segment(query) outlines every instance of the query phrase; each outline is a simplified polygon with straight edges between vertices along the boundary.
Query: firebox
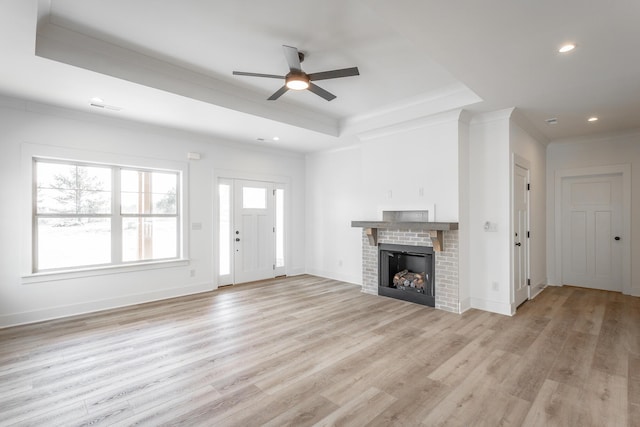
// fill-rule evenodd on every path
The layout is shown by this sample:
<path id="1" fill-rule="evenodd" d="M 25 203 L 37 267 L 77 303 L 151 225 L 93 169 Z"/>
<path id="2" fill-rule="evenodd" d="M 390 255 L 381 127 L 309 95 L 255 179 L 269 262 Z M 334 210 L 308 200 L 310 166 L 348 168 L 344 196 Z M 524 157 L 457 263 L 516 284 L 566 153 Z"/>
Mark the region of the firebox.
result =
<path id="1" fill-rule="evenodd" d="M 433 247 L 387 244 L 380 244 L 378 262 L 379 271 L 378 278 L 378 294 L 385 296 L 430 306 L 435 307 L 434 255 Z"/>

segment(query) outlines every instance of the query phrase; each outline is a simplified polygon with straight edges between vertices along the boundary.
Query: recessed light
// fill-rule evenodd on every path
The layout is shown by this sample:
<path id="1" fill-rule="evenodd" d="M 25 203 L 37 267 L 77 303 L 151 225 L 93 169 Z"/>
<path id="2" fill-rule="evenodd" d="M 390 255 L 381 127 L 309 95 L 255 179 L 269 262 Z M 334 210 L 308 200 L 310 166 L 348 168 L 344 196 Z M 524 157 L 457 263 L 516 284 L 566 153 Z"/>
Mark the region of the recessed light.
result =
<path id="1" fill-rule="evenodd" d="M 550 118 L 545 120 L 545 122 L 549 125 L 556 125 L 558 123 L 558 119 L 554 117 L 555 118 Z"/>
<path id="2" fill-rule="evenodd" d="M 567 43 L 560 47 L 558 50 L 559 53 L 566 53 L 571 51 L 575 49 L 576 45 L 572 43 Z"/>
<path id="3" fill-rule="evenodd" d="M 258 137 L 260 138 L 256 138 L 256 140 L 261 142 L 266 141 L 264 140 L 266 139 L 262 138 Z"/>
<path id="4" fill-rule="evenodd" d="M 594 122 L 598 121 L 598 117 L 593 116 L 593 117 L 588 118 L 588 122 Z"/>
<path id="5" fill-rule="evenodd" d="M 278 141 L 281 139 L 277 136 L 275 136 L 271 139 L 273 139 L 273 141 Z"/>

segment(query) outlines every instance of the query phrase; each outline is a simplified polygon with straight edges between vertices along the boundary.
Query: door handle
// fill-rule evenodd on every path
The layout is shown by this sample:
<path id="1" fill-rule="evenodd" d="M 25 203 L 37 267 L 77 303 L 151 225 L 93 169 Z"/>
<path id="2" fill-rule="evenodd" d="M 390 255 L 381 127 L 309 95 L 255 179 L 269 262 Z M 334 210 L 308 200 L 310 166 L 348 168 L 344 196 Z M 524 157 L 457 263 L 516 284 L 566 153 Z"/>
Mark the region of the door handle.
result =
<path id="1" fill-rule="evenodd" d="M 235 241 L 238 242 L 240 241 L 240 238 L 236 238 Z"/>
<path id="2" fill-rule="evenodd" d="M 521 247 L 519 246 L 521 246 L 521 242 L 517 242 L 516 244 L 515 242 L 515 246 Z"/>
<path id="3" fill-rule="evenodd" d="M 613 238 L 617 241 L 621 240 L 621 237 L 620 236 L 616 236 Z"/>

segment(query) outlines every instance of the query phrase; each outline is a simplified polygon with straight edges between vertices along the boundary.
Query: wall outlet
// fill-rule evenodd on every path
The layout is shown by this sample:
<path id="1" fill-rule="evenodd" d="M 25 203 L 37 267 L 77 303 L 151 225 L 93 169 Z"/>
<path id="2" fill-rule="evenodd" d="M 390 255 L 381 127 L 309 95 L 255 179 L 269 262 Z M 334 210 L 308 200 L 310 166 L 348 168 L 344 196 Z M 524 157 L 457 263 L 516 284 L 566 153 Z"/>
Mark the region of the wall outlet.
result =
<path id="1" fill-rule="evenodd" d="M 499 291 L 499 283 L 497 282 L 492 282 L 492 290 L 495 291 Z"/>
<path id="2" fill-rule="evenodd" d="M 338 266 L 341 267 L 343 266 L 343 260 L 339 259 L 341 260 L 338 260 Z"/>
<path id="3" fill-rule="evenodd" d="M 190 277 L 195 277 L 196 275 L 196 271 L 195 269 L 191 269 L 190 272 Z"/>

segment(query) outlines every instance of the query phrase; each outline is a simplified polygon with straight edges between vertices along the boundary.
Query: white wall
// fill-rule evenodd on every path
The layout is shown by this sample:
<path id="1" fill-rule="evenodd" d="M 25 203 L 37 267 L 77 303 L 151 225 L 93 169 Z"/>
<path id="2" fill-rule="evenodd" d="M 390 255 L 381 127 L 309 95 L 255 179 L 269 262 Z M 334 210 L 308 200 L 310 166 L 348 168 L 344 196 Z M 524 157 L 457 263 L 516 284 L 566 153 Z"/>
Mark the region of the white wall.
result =
<path id="1" fill-rule="evenodd" d="M 340 150 L 318 153 L 307 156 L 306 163 L 306 240 L 307 244 L 306 257 L 307 273 L 360 284 L 362 280 L 362 256 L 361 229 L 351 227 L 351 221 L 362 218 L 363 212 L 362 150 L 358 145 Z"/>
<path id="2" fill-rule="evenodd" d="M 640 257 L 638 249 L 640 245 L 640 198 L 637 193 L 640 186 L 640 155 L 640 131 L 623 134 L 575 139 L 568 141 L 554 141 L 547 147 L 547 231 L 547 253 L 548 275 L 551 284 L 560 284 L 561 280 L 558 276 L 556 263 L 555 232 L 555 177 L 557 171 L 580 168 L 621 165 L 631 165 L 631 189 L 632 193 L 631 202 L 631 261 L 630 294 L 640 297 Z"/>
<path id="3" fill-rule="evenodd" d="M 305 260 L 304 231 L 304 156 L 269 151 L 211 139 L 202 136 L 67 111 L 7 98 L 0 98 L 0 186 L 4 201 L 0 216 L 0 327 L 36 321 L 214 289 L 216 273 L 213 258 L 215 231 L 213 221 L 215 169 L 233 169 L 254 175 L 288 176 L 292 185 L 290 190 L 292 223 L 287 272 L 303 272 Z M 32 195 L 24 193 L 24 172 L 21 168 L 21 153 L 24 143 L 60 147 L 89 153 L 122 156 L 137 159 L 186 162 L 186 152 L 193 151 L 202 153 L 202 160 L 188 163 L 188 190 L 189 223 L 200 222 L 203 230 L 189 231 L 189 262 L 182 265 L 166 268 L 82 277 L 72 279 L 35 281 L 21 278 L 26 273 L 20 266 L 30 261 L 23 259 L 27 242 L 23 230 L 30 220 L 23 207 Z M 195 278 L 189 277 L 192 269 L 196 270 Z"/>
<path id="4" fill-rule="evenodd" d="M 382 210 L 416 210 L 427 209 L 436 204 L 436 221 L 459 222 L 459 170 L 458 123 L 460 112 L 442 115 L 367 134 L 362 143 L 345 149 L 308 155 L 306 160 L 307 170 L 307 272 L 360 284 L 362 280 L 362 229 L 349 226 L 353 220 L 380 220 Z"/>

